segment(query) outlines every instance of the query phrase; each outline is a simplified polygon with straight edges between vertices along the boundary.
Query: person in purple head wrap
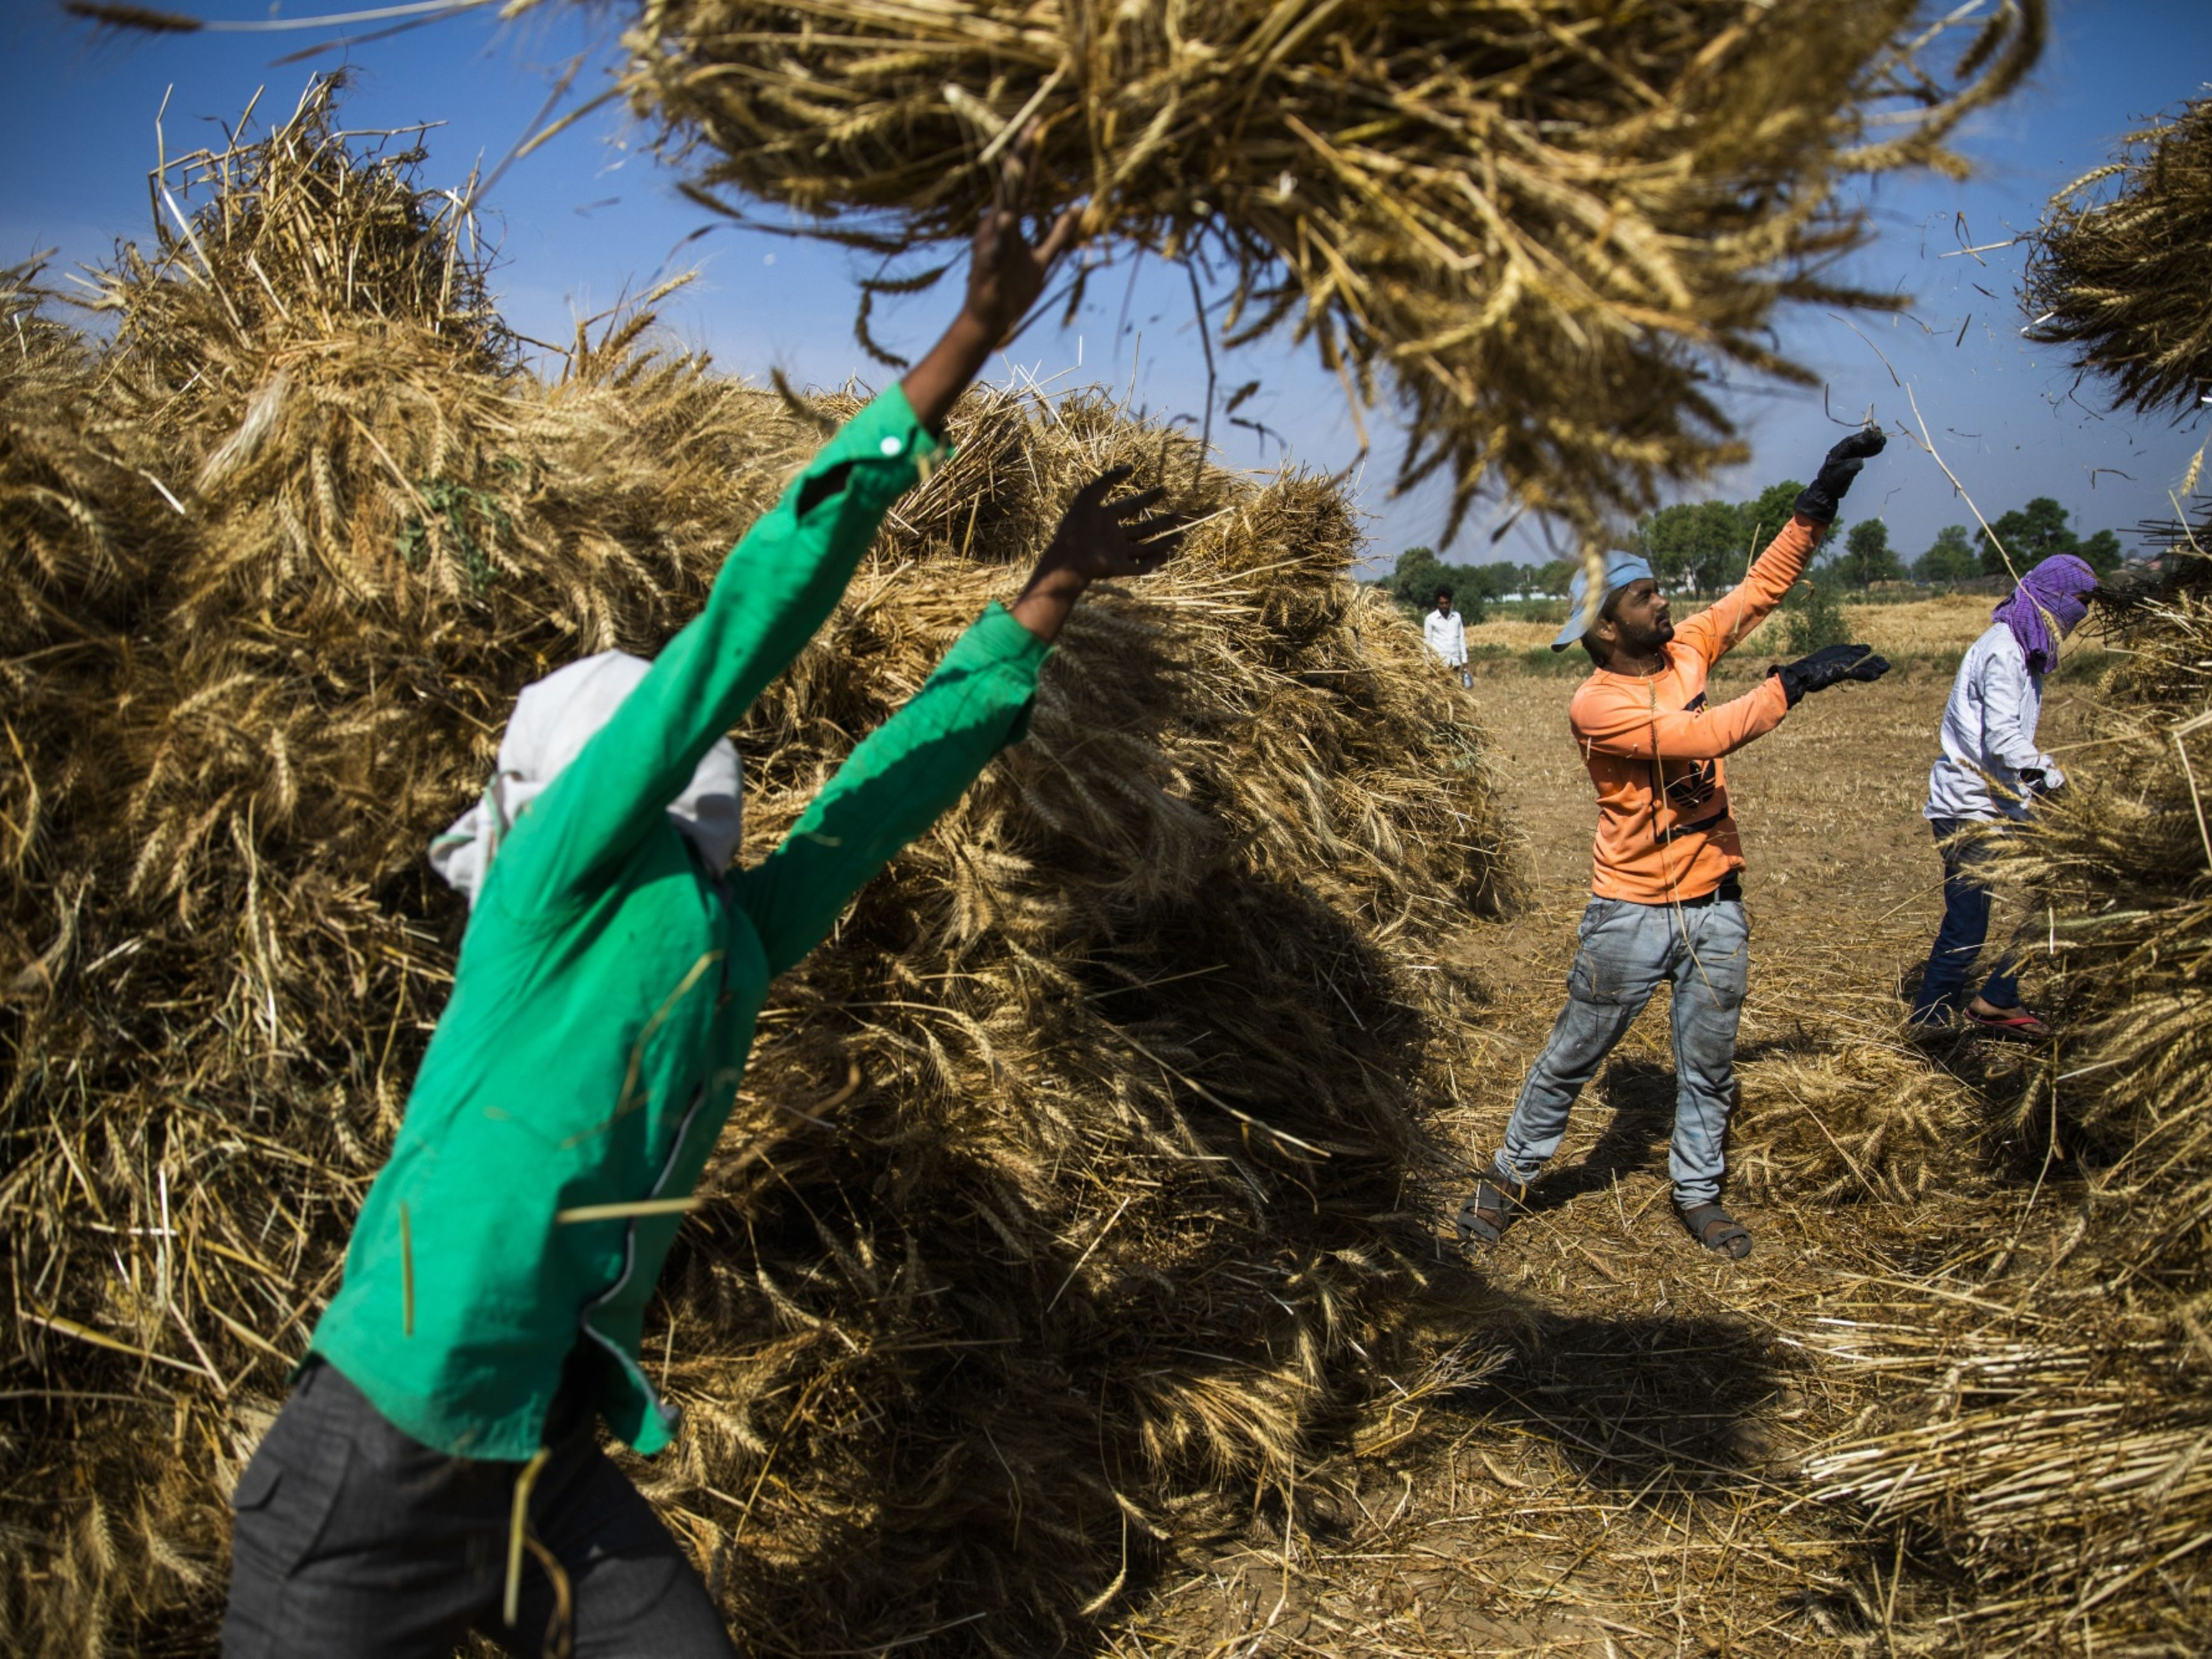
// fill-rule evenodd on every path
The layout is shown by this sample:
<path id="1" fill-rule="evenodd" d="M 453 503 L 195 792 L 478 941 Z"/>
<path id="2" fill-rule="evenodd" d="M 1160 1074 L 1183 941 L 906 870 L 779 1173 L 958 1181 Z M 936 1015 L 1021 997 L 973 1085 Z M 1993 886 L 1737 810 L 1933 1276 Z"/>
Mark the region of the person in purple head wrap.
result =
<path id="1" fill-rule="evenodd" d="M 2059 643 L 2087 615 L 2088 602 L 2099 586 L 2094 569 L 2076 556 L 2064 554 L 2050 556 L 2032 568 L 2009 596 L 1992 611 L 1993 621 L 2007 625 L 2023 653 L 2031 672 L 2045 675 L 2057 665 Z"/>
<path id="2" fill-rule="evenodd" d="M 2057 555 L 2037 563 L 1992 614 L 1992 625 L 1965 654 L 1942 721 L 1940 756 L 1932 770 L 1923 816 L 1930 822 L 1944 865 L 1945 915 L 1911 1006 L 1915 1024 L 1937 1026 L 1957 1018 L 1972 1026 L 2032 1040 L 2049 1036 L 2049 1027 L 2021 1005 L 2012 961 L 2002 958 L 1974 995 L 1965 995 L 1967 978 L 1986 939 L 1991 896 L 1980 872 L 1995 848 L 1989 836 L 1964 833 L 1987 823 L 2024 823 L 2036 801 L 2064 787 L 2057 763 L 2036 746 L 2044 678 L 2058 665 L 2060 643 L 2084 618 L 2098 584 L 2094 570 L 2075 555 Z"/>

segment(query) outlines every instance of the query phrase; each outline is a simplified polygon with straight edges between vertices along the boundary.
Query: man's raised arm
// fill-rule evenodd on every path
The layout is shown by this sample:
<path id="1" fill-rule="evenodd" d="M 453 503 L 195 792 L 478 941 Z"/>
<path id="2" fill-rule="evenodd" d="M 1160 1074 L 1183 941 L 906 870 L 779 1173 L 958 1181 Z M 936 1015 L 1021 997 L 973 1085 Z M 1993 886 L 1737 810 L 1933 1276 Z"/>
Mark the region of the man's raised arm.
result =
<path id="1" fill-rule="evenodd" d="M 1886 447 L 1886 436 L 1878 427 L 1866 427 L 1832 447 L 1815 477 L 1798 495 L 1791 519 L 1754 559 L 1744 580 L 1714 605 L 1682 624 L 1676 631 L 1676 641 L 1699 653 L 1710 666 L 1736 647 L 1777 607 L 1802 575 L 1813 554 L 1839 512 L 1840 501 L 1867 459 Z"/>
<path id="2" fill-rule="evenodd" d="M 975 233 L 964 302 L 950 328 L 894 389 L 884 392 L 837 433 L 730 553 L 701 615 L 675 636 L 621 706 L 518 823 L 500 858 L 499 879 L 486 888 L 521 915 L 550 912 L 599 887 L 665 812 L 712 744 L 737 723 L 765 685 L 787 666 L 834 609 L 890 506 L 921 476 L 921 465 L 939 451 L 945 419 L 990 355 L 1018 328 L 1036 301 L 1052 264 L 1073 235 L 1073 212 L 1064 214 L 1035 247 L 1024 239 L 1021 221 L 1033 160 L 1027 140 L 1008 154 L 994 203 Z"/>

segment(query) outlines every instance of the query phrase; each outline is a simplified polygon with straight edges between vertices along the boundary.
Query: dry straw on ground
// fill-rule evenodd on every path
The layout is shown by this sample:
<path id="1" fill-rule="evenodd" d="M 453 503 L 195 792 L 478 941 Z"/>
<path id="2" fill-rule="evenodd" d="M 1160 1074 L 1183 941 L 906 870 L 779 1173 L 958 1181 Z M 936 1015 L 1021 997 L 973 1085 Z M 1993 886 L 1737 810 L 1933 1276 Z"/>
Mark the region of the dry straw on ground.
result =
<path id="1" fill-rule="evenodd" d="M 1960 120 L 2015 85 L 2041 50 L 2045 0 L 1978 0 L 1937 15 L 1916 0 L 1662 0 L 1631 6 L 1535 0 L 1444 6 L 1073 0 L 658 0 L 634 9 L 625 87 L 706 201 L 741 214 L 760 202 L 798 210 L 799 229 L 888 255 L 912 255 L 868 295 L 926 286 L 957 252 L 992 189 L 994 160 L 1018 125 L 1041 122 L 1043 195 L 1083 203 L 1096 246 L 1184 258 L 1217 279 L 1218 334 L 1231 346 L 1285 330 L 1311 346 L 1361 404 L 1388 390 L 1408 434 L 1400 482 L 1447 476 L 1456 516 L 1492 482 L 1518 507 L 1560 514 L 1583 532 L 1745 453 L 1712 390 L 1721 374 L 1811 378 L 1775 351 L 1768 329 L 1778 304 L 1888 305 L 1832 279 L 1832 263 L 1867 233 L 1836 188 L 1850 175 L 1956 163 L 1941 146 Z"/>
<path id="2" fill-rule="evenodd" d="M 751 836 L 770 837 L 1030 554 L 1076 480 L 1126 460 L 1206 520 L 1172 575 L 1085 607 L 1045 677 L 1030 736 L 879 884 L 768 1010 L 738 1121 L 673 1261 L 645 1357 L 691 1419 L 679 1449 L 640 1474 L 705 1565 L 749 1648 L 1038 1652 L 1115 1604 L 1161 1560 L 1283 1480 L 1355 1394 L 1347 1362 L 1385 1335 L 1431 1252 L 1407 1185 L 1427 1164 L 1429 1006 L 1455 975 L 1438 948 L 1458 917 L 1505 898 L 1504 836 L 1466 702 L 1422 670 L 1418 640 L 1346 578 L 1357 531 L 1333 488 L 1298 475 L 1250 483 L 1203 466 L 1190 441 L 1097 400 L 977 394 L 954 417 L 961 453 L 899 508 L 843 609 L 743 727 Z M 698 604 L 722 551 L 849 398 L 796 407 L 648 348 L 638 318 L 578 345 L 555 381 L 525 372 L 489 310 L 452 198 L 417 190 L 402 140 L 380 161 L 338 131 L 326 83 L 263 141 L 171 163 L 160 180 L 191 213 L 102 279 L 113 343 L 90 344 L 12 274 L 0 371 L 0 660 L 13 764 L 0 773 L 0 973 L 12 1321 L 0 1375 L 0 1646 L 57 1653 L 204 1645 L 222 1577 L 224 1487 L 283 1393 L 441 1004 L 463 912 L 425 872 L 425 839 L 477 791 L 512 696 L 555 662 L 616 643 L 649 652 Z"/>

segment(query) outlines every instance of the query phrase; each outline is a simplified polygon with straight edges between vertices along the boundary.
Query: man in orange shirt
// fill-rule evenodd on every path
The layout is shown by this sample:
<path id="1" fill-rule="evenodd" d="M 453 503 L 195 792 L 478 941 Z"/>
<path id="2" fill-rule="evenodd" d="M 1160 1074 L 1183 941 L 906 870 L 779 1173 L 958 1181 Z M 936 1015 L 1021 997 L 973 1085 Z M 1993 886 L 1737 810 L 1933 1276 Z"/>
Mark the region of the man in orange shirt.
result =
<path id="1" fill-rule="evenodd" d="M 1833 646 L 1771 671 L 1752 692 L 1709 708 L 1708 672 L 1774 609 L 1799 578 L 1864 460 L 1884 447 L 1884 434 L 1869 427 L 1838 444 L 1744 580 L 1714 605 L 1675 628 L 1649 563 L 1637 555 L 1613 554 L 1594 620 L 1586 613 L 1586 575 L 1576 578 L 1567 623 L 1553 649 L 1580 642 L 1596 666 L 1571 702 L 1570 723 L 1599 797 L 1593 895 L 1581 924 L 1566 1006 L 1522 1088 L 1492 1170 L 1461 1207 L 1456 1225 L 1466 1241 L 1492 1244 L 1561 1140 L 1573 1102 L 1662 981 L 1670 982 L 1678 1098 L 1670 1159 L 1674 1201 L 1692 1234 L 1707 1249 L 1737 1259 L 1749 1253 L 1751 1235 L 1719 1205 L 1726 1126 L 1734 1099 L 1733 1053 L 1747 971 L 1747 929 L 1739 884 L 1744 864 L 1721 758 L 1776 727 L 1803 696 L 1848 679 L 1872 681 L 1889 666 L 1864 645 Z"/>

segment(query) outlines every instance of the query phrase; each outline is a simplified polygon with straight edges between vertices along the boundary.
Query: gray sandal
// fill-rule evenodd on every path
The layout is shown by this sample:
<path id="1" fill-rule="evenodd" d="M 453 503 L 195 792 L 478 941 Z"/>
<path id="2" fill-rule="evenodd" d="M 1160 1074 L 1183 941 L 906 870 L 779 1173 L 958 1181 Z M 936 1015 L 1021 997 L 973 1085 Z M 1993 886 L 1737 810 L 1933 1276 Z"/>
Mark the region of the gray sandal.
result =
<path id="1" fill-rule="evenodd" d="M 1679 1213 L 1694 1237 L 1708 1250 L 1739 1260 L 1747 1256 L 1752 1248 L 1752 1234 L 1717 1202 L 1677 1209 Z"/>
<path id="2" fill-rule="evenodd" d="M 1480 1180 L 1474 1191 L 1462 1202 L 1455 1220 L 1462 1244 L 1491 1246 L 1498 1243 L 1517 1204 L 1515 1195 L 1488 1178 Z"/>

